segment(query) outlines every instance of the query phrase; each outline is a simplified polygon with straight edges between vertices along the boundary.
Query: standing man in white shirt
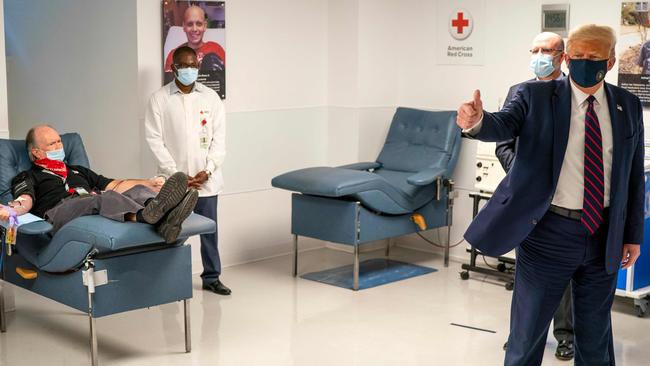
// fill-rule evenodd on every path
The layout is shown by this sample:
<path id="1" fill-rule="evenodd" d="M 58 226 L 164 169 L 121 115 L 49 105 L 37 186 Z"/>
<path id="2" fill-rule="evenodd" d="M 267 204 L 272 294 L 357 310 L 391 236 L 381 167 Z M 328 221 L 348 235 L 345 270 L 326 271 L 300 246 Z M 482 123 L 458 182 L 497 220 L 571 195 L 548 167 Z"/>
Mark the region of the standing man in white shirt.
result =
<path id="1" fill-rule="evenodd" d="M 157 160 L 159 175 L 168 176 L 177 171 L 183 171 L 188 175 L 190 188 L 196 188 L 199 192 L 199 198 L 194 211 L 217 222 L 217 211 L 218 195 L 223 187 L 223 178 L 221 169 L 225 156 L 225 111 L 222 101 L 216 92 L 200 83 L 196 82 L 200 65 L 195 51 L 186 45 L 176 49 L 173 55 L 173 70 L 175 79 L 154 93 L 151 97 L 145 118 L 145 129 L 146 139 Z M 202 274 L 203 288 L 221 295 L 230 295 L 231 290 L 220 281 L 221 267 L 218 245 L 218 231 L 213 234 L 201 234 L 201 255 L 204 269 Z"/>

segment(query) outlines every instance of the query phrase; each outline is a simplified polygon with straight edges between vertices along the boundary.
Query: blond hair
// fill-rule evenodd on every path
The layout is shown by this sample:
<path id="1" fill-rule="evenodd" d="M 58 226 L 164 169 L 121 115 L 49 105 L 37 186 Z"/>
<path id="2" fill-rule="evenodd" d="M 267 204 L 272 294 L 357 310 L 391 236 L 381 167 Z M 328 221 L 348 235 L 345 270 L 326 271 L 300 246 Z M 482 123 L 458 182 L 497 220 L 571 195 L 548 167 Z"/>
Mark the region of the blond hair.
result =
<path id="1" fill-rule="evenodd" d="M 616 36 L 614 31 L 611 27 L 593 24 L 585 24 L 574 29 L 570 32 L 567 43 L 567 52 L 570 52 L 572 43 L 576 41 L 591 42 L 602 43 L 600 44 L 608 45 L 610 57 L 613 57 L 615 54 Z"/>

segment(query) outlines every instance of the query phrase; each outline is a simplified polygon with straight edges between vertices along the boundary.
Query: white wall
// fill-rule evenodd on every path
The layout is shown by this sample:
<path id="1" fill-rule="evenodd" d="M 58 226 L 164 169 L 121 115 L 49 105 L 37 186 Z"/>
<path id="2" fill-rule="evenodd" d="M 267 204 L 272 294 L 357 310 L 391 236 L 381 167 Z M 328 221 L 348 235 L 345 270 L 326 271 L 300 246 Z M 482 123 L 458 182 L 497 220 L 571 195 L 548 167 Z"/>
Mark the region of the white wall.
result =
<path id="1" fill-rule="evenodd" d="M 327 91 L 328 119 L 328 153 L 327 160 L 329 165 L 341 165 L 358 161 L 359 137 L 358 133 L 359 129 L 358 97 L 359 89 L 359 57 L 358 52 L 359 42 L 358 19 L 359 13 L 358 0 L 330 0 L 328 4 L 327 45 Z"/>
<path id="2" fill-rule="evenodd" d="M 0 138 L 9 138 L 9 128 L 7 104 L 7 95 L 6 62 L 5 58 L 0 57 Z M 4 15 L 4 0 L 0 0 L 0 56 L 5 52 Z"/>
<path id="3" fill-rule="evenodd" d="M 135 2 L 127 0 L 104 1 L 68 0 L 53 1 L 45 0 L 22 1 L 8 0 L 4 2 L 10 136 L 14 138 L 23 138 L 30 127 L 39 123 L 50 123 L 61 132 L 76 131 L 82 135 L 93 167 L 107 176 L 120 176 L 133 177 L 140 175 L 140 145 L 136 115 L 138 107 L 135 90 L 138 75 L 136 67 L 137 58 Z"/>

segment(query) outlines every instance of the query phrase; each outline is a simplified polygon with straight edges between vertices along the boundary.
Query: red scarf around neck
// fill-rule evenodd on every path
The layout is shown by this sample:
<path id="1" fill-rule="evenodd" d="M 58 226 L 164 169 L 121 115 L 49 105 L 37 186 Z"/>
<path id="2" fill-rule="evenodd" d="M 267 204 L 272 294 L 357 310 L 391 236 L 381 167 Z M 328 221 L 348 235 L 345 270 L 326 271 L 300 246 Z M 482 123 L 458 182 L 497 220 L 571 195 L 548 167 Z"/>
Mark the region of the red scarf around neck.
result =
<path id="1" fill-rule="evenodd" d="M 61 162 L 56 160 L 52 160 L 47 158 L 42 159 L 34 160 L 34 164 L 45 169 L 50 171 L 60 176 L 65 179 L 68 172 L 67 167 L 64 162 Z"/>

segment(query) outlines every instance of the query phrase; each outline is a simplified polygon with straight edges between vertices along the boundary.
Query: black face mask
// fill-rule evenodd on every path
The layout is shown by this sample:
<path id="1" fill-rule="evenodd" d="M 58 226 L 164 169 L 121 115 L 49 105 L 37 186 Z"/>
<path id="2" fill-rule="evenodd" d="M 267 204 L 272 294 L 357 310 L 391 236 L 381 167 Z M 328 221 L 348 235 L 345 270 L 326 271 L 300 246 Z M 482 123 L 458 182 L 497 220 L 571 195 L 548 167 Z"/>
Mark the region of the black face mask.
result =
<path id="1" fill-rule="evenodd" d="M 569 66 L 570 76 L 572 80 L 582 87 L 588 88 L 597 84 L 603 80 L 607 72 L 607 68 L 608 60 L 570 59 Z"/>

